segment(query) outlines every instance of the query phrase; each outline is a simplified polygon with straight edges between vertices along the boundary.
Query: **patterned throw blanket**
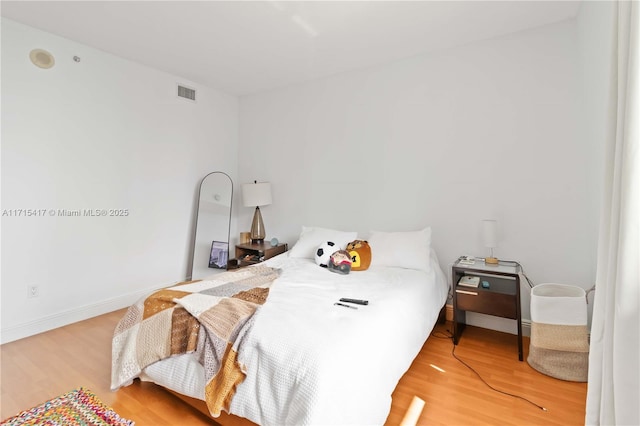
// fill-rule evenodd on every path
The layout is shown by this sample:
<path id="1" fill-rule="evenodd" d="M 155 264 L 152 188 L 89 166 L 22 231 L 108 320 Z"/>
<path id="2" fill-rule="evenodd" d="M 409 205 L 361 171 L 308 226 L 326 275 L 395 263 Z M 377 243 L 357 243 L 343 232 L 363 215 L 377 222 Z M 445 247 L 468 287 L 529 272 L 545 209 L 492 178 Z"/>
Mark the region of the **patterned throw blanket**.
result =
<path id="1" fill-rule="evenodd" d="M 131 306 L 116 328 L 112 343 L 112 367 L 111 390 L 130 384 L 148 366 L 155 362 L 178 354 L 195 353 L 204 367 L 205 375 L 205 399 L 210 413 L 215 417 L 219 416 L 222 408 L 227 409 L 237 386 L 245 377 L 242 366 L 237 360 L 237 354 L 243 338 L 251 327 L 253 315 L 266 300 L 271 283 L 279 274 L 279 270 L 261 265 L 220 274 L 215 280 L 188 282 L 160 290 Z"/>

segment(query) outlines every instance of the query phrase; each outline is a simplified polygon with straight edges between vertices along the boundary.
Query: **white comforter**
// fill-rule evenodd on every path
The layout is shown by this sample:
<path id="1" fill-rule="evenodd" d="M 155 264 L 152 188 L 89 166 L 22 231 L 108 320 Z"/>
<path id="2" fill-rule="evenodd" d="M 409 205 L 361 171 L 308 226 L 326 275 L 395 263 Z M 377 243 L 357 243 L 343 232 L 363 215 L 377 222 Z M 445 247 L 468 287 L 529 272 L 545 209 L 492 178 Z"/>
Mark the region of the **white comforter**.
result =
<path id="1" fill-rule="evenodd" d="M 247 378 L 239 385 L 230 407 L 230 412 L 263 425 L 367 425 L 384 424 L 389 412 L 392 392 L 428 337 L 446 300 L 448 290 L 446 279 L 433 253 L 430 272 L 387 267 L 381 267 L 340 275 L 318 267 L 312 259 L 294 259 L 284 254 L 267 261 L 267 265 L 284 269 L 281 275 L 272 285 L 267 303 L 259 310 L 250 334 L 243 343 L 237 359 L 246 366 Z M 186 355 L 157 363 L 146 369 L 144 378 L 187 395 L 203 399 L 203 381 L 197 364 L 192 357 Z M 351 309 L 334 305 L 341 296 L 369 300 L 369 305 Z"/>

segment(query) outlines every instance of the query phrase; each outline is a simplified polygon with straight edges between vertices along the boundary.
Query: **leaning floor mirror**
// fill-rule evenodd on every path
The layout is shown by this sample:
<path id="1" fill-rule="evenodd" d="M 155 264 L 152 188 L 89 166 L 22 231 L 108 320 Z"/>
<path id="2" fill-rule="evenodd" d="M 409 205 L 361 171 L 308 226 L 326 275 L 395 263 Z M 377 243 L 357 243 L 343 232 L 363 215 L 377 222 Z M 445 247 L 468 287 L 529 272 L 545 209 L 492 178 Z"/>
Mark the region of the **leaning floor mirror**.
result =
<path id="1" fill-rule="evenodd" d="M 233 184 L 231 179 L 225 172 L 212 172 L 202 179 L 199 190 L 196 221 L 193 242 L 194 240 L 191 280 L 201 279 L 226 269 L 229 256 L 230 227 L 233 189 Z"/>

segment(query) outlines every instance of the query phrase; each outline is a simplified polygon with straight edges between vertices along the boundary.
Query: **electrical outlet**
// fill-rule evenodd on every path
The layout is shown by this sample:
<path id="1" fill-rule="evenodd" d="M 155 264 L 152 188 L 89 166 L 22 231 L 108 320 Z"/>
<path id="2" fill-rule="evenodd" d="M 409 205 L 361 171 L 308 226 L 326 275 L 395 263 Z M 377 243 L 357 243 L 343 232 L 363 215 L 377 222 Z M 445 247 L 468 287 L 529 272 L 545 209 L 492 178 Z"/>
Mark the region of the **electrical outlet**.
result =
<path id="1" fill-rule="evenodd" d="M 39 287 L 37 286 L 28 286 L 28 298 L 34 298 L 39 296 Z"/>

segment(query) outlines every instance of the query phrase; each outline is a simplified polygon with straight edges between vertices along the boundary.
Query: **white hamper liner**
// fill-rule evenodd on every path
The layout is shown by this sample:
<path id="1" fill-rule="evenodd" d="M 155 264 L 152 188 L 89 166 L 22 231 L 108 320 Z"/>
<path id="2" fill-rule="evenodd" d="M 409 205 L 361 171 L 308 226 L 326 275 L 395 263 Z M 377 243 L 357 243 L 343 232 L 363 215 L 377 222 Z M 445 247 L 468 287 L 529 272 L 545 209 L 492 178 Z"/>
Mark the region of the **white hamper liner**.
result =
<path id="1" fill-rule="evenodd" d="M 584 289 L 575 286 L 551 283 L 536 285 L 531 291 L 531 316 L 532 322 L 530 346 L 527 362 L 535 369 L 544 374 L 563 380 L 583 382 L 587 382 L 589 344 L 588 339 L 586 293 Z"/>

